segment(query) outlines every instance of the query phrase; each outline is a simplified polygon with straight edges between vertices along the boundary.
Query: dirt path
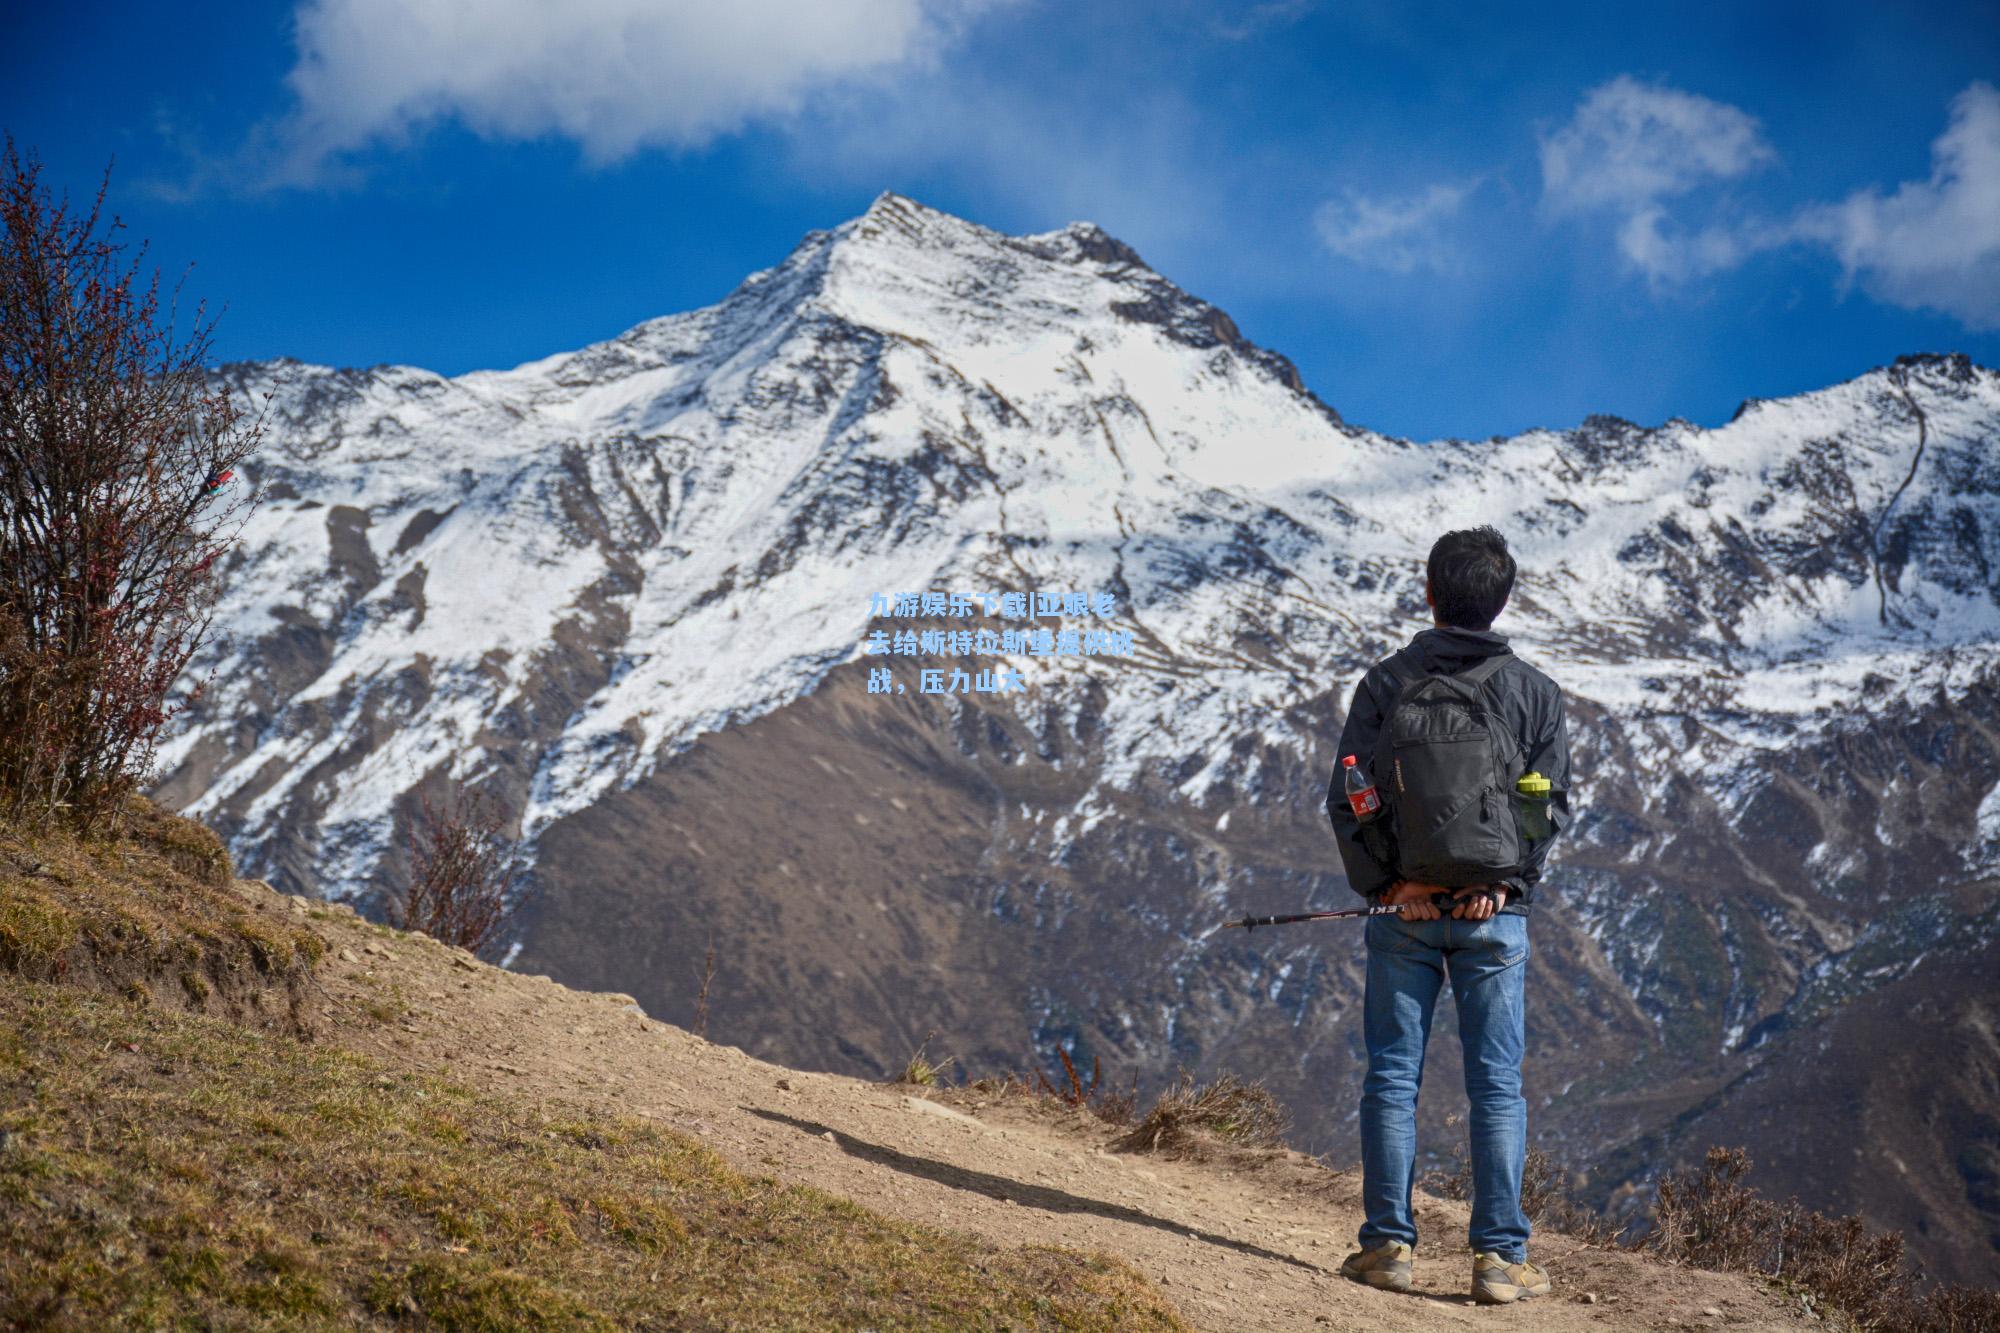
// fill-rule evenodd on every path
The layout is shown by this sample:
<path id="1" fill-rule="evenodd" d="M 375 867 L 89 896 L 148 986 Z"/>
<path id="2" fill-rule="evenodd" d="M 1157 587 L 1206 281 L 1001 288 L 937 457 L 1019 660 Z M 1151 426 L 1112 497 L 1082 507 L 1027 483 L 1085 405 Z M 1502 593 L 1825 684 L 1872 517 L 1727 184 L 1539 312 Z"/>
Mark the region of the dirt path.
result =
<path id="1" fill-rule="evenodd" d="M 889 1215 L 973 1233 L 1003 1244 L 1054 1243 L 1121 1254 L 1158 1283 L 1191 1322 L 1206 1329 L 1517 1330 L 1815 1327 L 1742 1278 L 1674 1269 L 1552 1236 L 1535 1247 L 1556 1278 L 1555 1295 L 1512 1307 L 1478 1308 L 1464 1294 L 1469 1278 L 1463 1205 L 1426 1199 L 1418 1214 L 1427 1239 L 1418 1256 L 1416 1295 L 1391 1295 L 1349 1284 L 1335 1273 L 1360 1220 L 1358 1180 L 1288 1153 L 1254 1165 L 1195 1164 L 1106 1152 L 1112 1132 L 1086 1116 L 1048 1115 L 1015 1098 L 982 1105 L 951 1095 L 966 1110 L 889 1086 L 777 1067 L 647 1018 L 626 996 L 584 993 L 486 966 L 421 936 L 390 936 L 344 912 L 314 904 L 310 914 L 331 945 L 322 970 L 323 1037 L 389 1062 L 540 1102 L 646 1117 L 694 1135 L 744 1170 L 821 1188 Z M 244 896 L 273 912 L 306 914 L 305 904 L 244 880 Z"/>

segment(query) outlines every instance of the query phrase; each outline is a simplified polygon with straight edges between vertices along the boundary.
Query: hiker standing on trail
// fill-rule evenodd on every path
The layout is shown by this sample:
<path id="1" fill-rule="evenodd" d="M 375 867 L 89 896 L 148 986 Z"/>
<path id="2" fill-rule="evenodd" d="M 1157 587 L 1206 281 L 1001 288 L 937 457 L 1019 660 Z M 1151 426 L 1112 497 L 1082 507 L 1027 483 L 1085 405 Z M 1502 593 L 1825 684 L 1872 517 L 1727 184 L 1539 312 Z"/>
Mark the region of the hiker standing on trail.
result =
<path id="1" fill-rule="evenodd" d="M 1416 1155 L 1416 1108 L 1425 1049 L 1440 988 L 1448 978 L 1456 1003 L 1470 1113 L 1472 1296 L 1484 1303 L 1507 1303 L 1551 1289 L 1546 1271 L 1526 1261 L 1530 1227 L 1519 1200 L 1526 1145 L 1526 1103 L 1521 1091 L 1528 905 L 1553 839 L 1568 822 L 1569 761 L 1562 690 L 1517 656 L 1491 627 L 1513 591 L 1517 566 L 1499 532 L 1483 527 L 1446 533 L 1433 545 L 1427 561 L 1427 598 L 1436 624 L 1364 674 L 1347 715 L 1327 804 L 1350 885 L 1373 903 L 1400 905 L 1400 913 L 1368 918 L 1365 1024 L 1368 1065 L 1360 1113 L 1366 1218 L 1341 1274 L 1380 1289 L 1409 1291 L 1416 1234 L 1412 1203 Z M 1347 797 L 1346 771 L 1358 763 L 1376 791 Z"/>

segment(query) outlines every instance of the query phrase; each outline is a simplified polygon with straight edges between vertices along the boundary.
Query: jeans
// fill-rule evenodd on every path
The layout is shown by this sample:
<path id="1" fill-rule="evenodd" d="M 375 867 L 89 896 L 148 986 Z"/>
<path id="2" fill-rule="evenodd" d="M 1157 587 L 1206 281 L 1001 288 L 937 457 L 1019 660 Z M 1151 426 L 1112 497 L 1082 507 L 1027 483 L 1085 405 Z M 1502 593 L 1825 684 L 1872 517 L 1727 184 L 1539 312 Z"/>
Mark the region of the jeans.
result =
<path id="1" fill-rule="evenodd" d="M 1395 916 L 1372 917 L 1367 923 L 1368 964 L 1364 1019 L 1368 1064 L 1361 1107 L 1365 1220 L 1358 1236 L 1364 1248 L 1397 1240 L 1414 1246 L 1417 1236 L 1411 1202 L 1416 1156 L 1416 1110 L 1424 1056 L 1439 990 L 1448 974 L 1457 1008 L 1470 1120 L 1470 1148 L 1474 1195 L 1468 1238 L 1474 1252 L 1493 1252 L 1511 1264 L 1524 1261 L 1531 1228 L 1519 1201 L 1526 1146 L 1526 1103 L 1520 1089 L 1524 1046 L 1524 979 L 1529 948 L 1526 916 L 1498 915 L 1479 923 L 1448 918 L 1408 923 Z"/>

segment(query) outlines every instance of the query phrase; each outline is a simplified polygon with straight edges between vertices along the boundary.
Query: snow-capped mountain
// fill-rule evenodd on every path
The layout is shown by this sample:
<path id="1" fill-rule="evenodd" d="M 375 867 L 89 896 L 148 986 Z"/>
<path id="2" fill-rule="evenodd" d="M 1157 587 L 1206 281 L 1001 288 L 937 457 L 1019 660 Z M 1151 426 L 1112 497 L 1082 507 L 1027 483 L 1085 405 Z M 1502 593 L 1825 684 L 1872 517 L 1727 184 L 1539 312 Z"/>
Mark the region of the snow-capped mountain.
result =
<path id="1" fill-rule="evenodd" d="M 1577 429 L 1418 445 L 1353 426 L 1303 388 L 1294 369 L 1092 225 L 1012 238 L 888 194 L 707 309 L 657 320 L 583 351 L 450 379 L 403 367 L 348 372 L 277 361 L 222 372 L 271 424 L 249 476 L 258 496 L 204 660 L 211 688 L 165 751 L 165 794 L 223 829 L 243 863 L 288 887 L 364 898 L 397 879 L 413 792 L 444 779 L 486 787 L 518 813 L 543 889 L 519 959 L 685 1019 L 709 938 L 720 941 L 714 1035 L 794 1062 L 886 1070 L 935 1027 L 975 1066 L 1017 1064 L 1059 1042 L 1151 1079 L 1185 1063 L 1270 1076 L 1316 1145 L 1344 1155 L 1355 1075 L 1358 938 L 1332 930 L 1215 938 L 1223 914 L 1341 899 L 1340 871 L 1319 811 L 1343 704 L 1364 666 L 1422 626 L 1422 554 L 1443 529 L 1492 522 L 1509 535 L 1525 574 L 1501 630 L 1568 688 L 1585 813 L 1538 905 L 1537 1132 L 1619 1175 L 1681 1150 L 1855 1000 L 1994 952 L 2000 828 L 2000 376 L 1957 357 L 1914 357 L 1811 395 L 1747 404 L 1722 428 L 1592 418 Z M 1130 632 L 1130 655 L 950 658 L 867 653 L 872 630 L 1021 627 L 999 619 L 871 617 L 878 594 L 1109 592 L 1116 614 L 1060 623 Z M 2000 1228 L 2000 1204 L 1940 1145 L 1922 1217 Z M 1013 668 L 1024 691 L 923 696 L 920 667 Z M 1896 1223 L 1892 1181 L 1819 1170 L 1823 1202 L 1862 1202 Z M 909 692 L 871 695 L 865 677 L 885 665 Z"/>

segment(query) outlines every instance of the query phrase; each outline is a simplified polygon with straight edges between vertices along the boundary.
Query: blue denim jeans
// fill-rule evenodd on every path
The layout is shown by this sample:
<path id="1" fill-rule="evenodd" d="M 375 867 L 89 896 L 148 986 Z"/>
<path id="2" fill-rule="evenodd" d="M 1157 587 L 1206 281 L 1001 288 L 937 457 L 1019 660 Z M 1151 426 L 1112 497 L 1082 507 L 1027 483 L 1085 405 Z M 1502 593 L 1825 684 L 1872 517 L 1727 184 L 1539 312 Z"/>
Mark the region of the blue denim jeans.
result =
<path id="1" fill-rule="evenodd" d="M 1526 1146 L 1526 1104 L 1520 1088 L 1524 1045 L 1524 979 L 1529 948 L 1525 915 L 1498 915 L 1479 923 L 1446 918 L 1408 923 L 1395 916 L 1372 917 L 1367 922 L 1368 965 L 1364 1017 L 1368 1064 L 1361 1107 L 1365 1220 L 1358 1235 L 1363 1248 L 1395 1240 L 1414 1245 L 1417 1238 L 1411 1200 L 1416 1158 L 1416 1111 L 1423 1061 L 1438 995 L 1448 975 L 1456 1003 L 1470 1116 L 1470 1150 L 1474 1195 L 1468 1238 L 1474 1252 L 1494 1252 L 1508 1262 L 1524 1262 L 1531 1228 L 1519 1201 Z"/>

